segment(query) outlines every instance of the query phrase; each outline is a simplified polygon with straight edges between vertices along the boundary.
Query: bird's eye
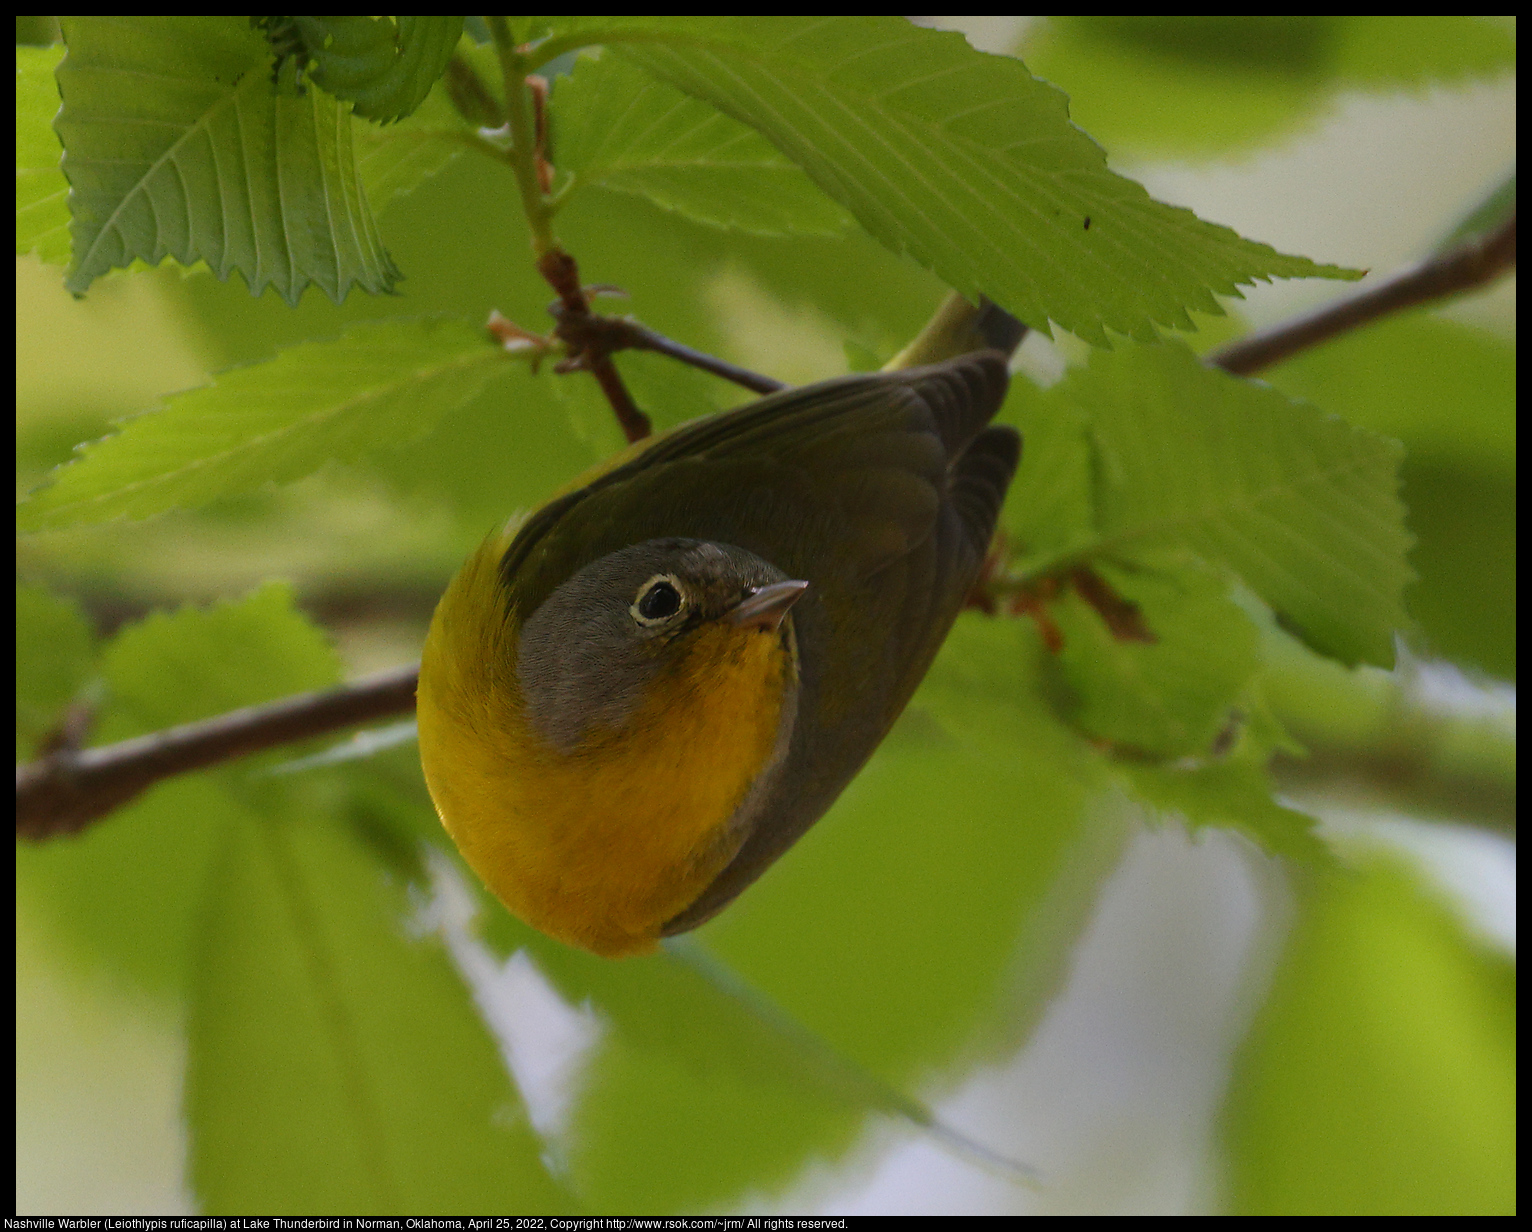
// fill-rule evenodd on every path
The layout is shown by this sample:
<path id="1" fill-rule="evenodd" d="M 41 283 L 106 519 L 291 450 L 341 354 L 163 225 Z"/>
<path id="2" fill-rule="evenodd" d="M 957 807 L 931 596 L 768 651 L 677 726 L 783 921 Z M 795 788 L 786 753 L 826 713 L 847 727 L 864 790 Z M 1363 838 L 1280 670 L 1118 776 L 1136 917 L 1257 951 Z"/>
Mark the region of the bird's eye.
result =
<path id="1" fill-rule="evenodd" d="M 682 610 L 684 602 L 677 580 L 667 575 L 657 575 L 646 582 L 640 589 L 636 599 L 630 610 L 639 624 L 648 626 L 665 622 Z"/>

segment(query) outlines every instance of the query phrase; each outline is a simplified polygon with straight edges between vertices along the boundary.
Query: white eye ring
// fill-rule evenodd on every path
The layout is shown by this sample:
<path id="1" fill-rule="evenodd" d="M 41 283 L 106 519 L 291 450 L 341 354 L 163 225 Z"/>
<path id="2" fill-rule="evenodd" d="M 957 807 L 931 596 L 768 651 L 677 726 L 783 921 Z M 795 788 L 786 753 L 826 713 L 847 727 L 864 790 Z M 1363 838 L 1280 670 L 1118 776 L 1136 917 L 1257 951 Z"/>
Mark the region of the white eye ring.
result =
<path id="1" fill-rule="evenodd" d="M 639 588 L 635 600 L 630 606 L 630 613 L 637 624 L 645 628 L 653 628 L 668 624 L 685 612 L 688 605 L 684 589 L 678 579 L 674 575 L 666 573 L 653 575 Z M 674 606 L 668 607 L 667 595 L 673 596 Z M 649 611 L 644 610 L 647 603 Z"/>

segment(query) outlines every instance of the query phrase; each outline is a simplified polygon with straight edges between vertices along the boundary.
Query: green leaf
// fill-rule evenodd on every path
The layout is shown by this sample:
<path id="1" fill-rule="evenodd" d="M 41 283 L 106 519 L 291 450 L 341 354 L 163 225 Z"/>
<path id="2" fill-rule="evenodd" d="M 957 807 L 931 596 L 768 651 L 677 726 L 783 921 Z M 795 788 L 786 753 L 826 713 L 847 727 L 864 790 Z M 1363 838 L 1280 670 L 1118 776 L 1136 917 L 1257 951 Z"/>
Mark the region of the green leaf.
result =
<path id="1" fill-rule="evenodd" d="M 50 732 L 62 711 L 90 677 L 95 661 L 94 634 L 78 604 L 43 588 L 18 582 L 16 596 L 16 717 L 18 761 L 33 756 L 36 743 Z"/>
<path id="2" fill-rule="evenodd" d="M 418 108 L 442 74 L 463 32 L 462 16 L 380 16 L 346 15 L 251 19 L 271 29 L 270 37 L 280 56 L 287 53 L 286 37 L 296 35 L 312 65 L 306 76 L 341 101 L 354 103 L 354 114 L 382 123 L 403 119 Z"/>
<path id="3" fill-rule="evenodd" d="M 1014 541 L 1010 546 L 1019 556 L 1065 555 L 1095 543 L 1096 521 L 1092 485 L 1092 452 L 1087 413 L 1071 401 L 1040 391 L 1022 372 L 1014 375 L 1001 418 L 1020 429 L 1023 441 L 1021 464 L 1002 511 L 1002 525 Z"/>
<path id="4" fill-rule="evenodd" d="M 1349 875 L 1324 877 L 1308 886 L 1272 986 L 1234 1068 L 1220 1133 L 1227 1162 L 1227 1211 L 1236 1215 L 1425 1216 L 1513 1215 L 1516 1208 L 1516 984 L 1514 963 L 1465 937 L 1461 924 L 1405 872 L 1378 861 Z"/>
<path id="5" fill-rule="evenodd" d="M 471 398 L 507 361 L 480 330 L 455 321 L 393 320 L 352 326 L 339 339 L 298 344 L 268 362 L 225 372 L 207 386 L 171 397 L 161 406 L 124 422 L 123 430 L 87 448 L 81 458 L 55 472 L 56 479 L 21 506 L 20 521 L 31 529 L 147 516 L 302 478 L 331 459 L 351 461 L 373 449 L 400 446 L 429 432 L 444 414 Z"/>
<path id="6" fill-rule="evenodd" d="M 1183 545 L 1238 575 L 1316 649 L 1342 659 L 1392 665 L 1392 633 L 1406 625 L 1400 595 L 1411 574 L 1404 558 L 1411 541 L 1397 492 L 1400 445 L 1262 387 L 1203 366 L 1179 343 L 1094 354 L 1088 367 L 1073 371 L 1041 399 L 1061 401 L 1086 417 L 1095 451 L 1097 551 L 1118 559 L 1148 545 Z"/>
<path id="7" fill-rule="evenodd" d="M 1049 607 L 1065 639 L 1056 662 L 1073 696 L 1065 708 L 1077 727 L 1116 746 L 1111 766 L 1126 792 L 1140 804 L 1192 826 L 1239 830 L 1268 851 L 1313 863 L 1325 859 L 1328 850 L 1313 836 L 1314 820 L 1278 803 L 1267 766 L 1275 748 L 1299 752 L 1266 704 L 1257 675 L 1263 667 L 1261 630 L 1231 594 L 1228 578 L 1186 552 L 1148 551 L 1125 568 L 1101 561 L 1092 570 L 1115 598 L 1135 605 L 1140 625 L 1156 639 L 1150 643 L 1113 637 L 1100 614 L 1073 590 Z"/>
<path id="8" fill-rule="evenodd" d="M 494 1044 L 437 941 L 410 939 L 405 930 L 406 899 L 354 832 L 323 816 L 291 808 L 233 820 L 211 886 L 190 1022 L 186 1106 L 191 1142 L 191 1174 L 201 1207 L 211 1214 L 258 1210 L 299 1215 L 318 1210 L 347 1215 L 460 1214 L 507 1209 L 541 1214 L 568 1213 L 577 1205 L 548 1175 L 539 1158 L 541 1149 Z"/>
<path id="9" fill-rule="evenodd" d="M 217 770 L 171 778 L 75 838 L 17 846 L 18 885 L 49 915 L 53 928 L 89 972 L 105 971 L 153 994 L 181 994 L 192 976 L 195 940 L 200 934 L 208 874 L 223 827 L 270 802 L 254 791 L 251 759 L 241 759 Z M 100 668 L 105 684 L 94 740 L 107 743 L 295 693 L 333 685 L 340 677 L 340 664 L 325 634 L 294 608 L 290 587 L 273 583 L 240 600 L 156 615 L 125 628 L 104 647 Z"/>
<path id="10" fill-rule="evenodd" d="M 438 174 L 469 148 L 464 140 L 466 128 L 444 92 L 438 88 L 406 119 L 386 126 L 372 125 L 354 126 L 353 134 L 357 168 L 365 191 L 365 198 L 377 214 L 385 210 L 395 199 L 409 193 Z"/>
<path id="11" fill-rule="evenodd" d="M 353 283 L 372 293 L 390 292 L 400 276 L 382 245 L 357 177 L 348 112 L 331 96 L 312 88 L 297 98 L 279 94 L 268 73 L 265 41 L 239 17 L 166 17 L 73 17 L 62 24 L 69 51 L 56 73 L 64 104 L 54 125 L 65 148 L 63 170 L 69 181 L 74 260 L 66 286 L 82 294 L 99 275 L 139 259 L 156 265 L 168 255 L 187 267 L 202 259 L 222 280 L 238 269 L 254 295 L 270 284 L 292 305 L 312 281 L 338 304 Z"/>
<path id="12" fill-rule="evenodd" d="M 1193 558 L 1150 553 L 1126 568 L 1102 562 L 1094 570 L 1119 598 L 1136 605 L 1153 643 L 1118 639 L 1099 614 L 1074 592 L 1051 609 L 1066 639 L 1058 661 L 1079 702 L 1071 717 L 1086 732 L 1121 746 L 1166 758 L 1206 753 L 1230 721 L 1231 710 L 1258 666 L 1258 632 L 1243 611 L 1229 598 L 1227 578 Z"/>
<path id="13" fill-rule="evenodd" d="M 18 255 L 30 253 L 49 263 L 63 263 L 69 259 L 67 184 L 60 167 L 60 146 L 51 124 L 59 106 L 58 88 L 53 75 L 63 53 L 62 47 L 16 47 L 17 70 L 16 95 L 16 238 Z"/>
<path id="14" fill-rule="evenodd" d="M 866 1090 L 851 1089 L 804 1051 L 799 1038 L 783 1035 L 671 954 L 610 963 L 517 927 L 539 966 L 571 1004 L 590 1006 L 599 1016 L 604 1031 L 581 1076 L 566 1149 L 573 1178 L 596 1210 L 695 1209 L 729 1202 L 743 1186 L 775 1188 L 788 1183 L 807 1152 L 838 1153 L 850 1147 L 867 1109 Z"/>
<path id="15" fill-rule="evenodd" d="M 234 814 L 248 808 L 220 775 L 194 774 L 169 779 L 74 837 L 38 843 L 17 843 L 17 891 L 47 919 L 51 932 L 75 967 L 95 977 L 107 972 L 112 982 L 178 1008 L 192 977 L 207 879 L 222 830 Z"/>
<path id="16" fill-rule="evenodd" d="M 555 166 L 574 175 L 576 188 L 589 185 L 639 195 L 701 223 L 763 235 L 838 234 L 850 224 L 850 218 L 759 133 L 658 80 L 617 56 L 581 57 L 572 76 L 558 80 L 550 106 Z"/>
<path id="17" fill-rule="evenodd" d="M 1516 468 L 1516 347 L 1514 341 L 1466 323 L 1428 314 L 1409 313 L 1393 316 L 1297 355 L 1262 374 L 1261 378 L 1291 397 L 1316 402 L 1358 426 L 1401 439 L 1412 461 L 1427 457 L 1514 479 Z"/>
<path id="18" fill-rule="evenodd" d="M 1116 766 L 1132 796 L 1158 812 L 1182 819 L 1192 828 L 1215 827 L 1238 831 L 1254 841 L 1262 850 L 1315 865 L 1329 859 L 1329 850 L 1314 834 L 1314 818 L 1278 803 L 1270 776 L 1264 768 L 1247 757 L 1192 765 L 1120 761 Z"/>
<path id="19" fill-rule="evenodd" d="M 1475 665 L 1500 677 L 1515 678 L 1518 640 L 1516 566 L 1517 561 L 1516 342 L 1457 321 L 1416 313 L 1395 316 L 1305 353 L 1268 371 L 1263 377 L 1287 395 L 1303 398 L 1343 415 L 1349 422 L 1401 438 L 1407 450 L 1401 473 L 1409 526 L 1417 540 L 1410 557 L 1420 579 L 1408 592 L 1408 606 L 1432 652 Z"/>
<path id="20" fill-rule="evenodd" d="M 341 679 L 340 662 L 326 635 L 296 608 L 291 585 L 271 581 L 242 599 L 169 613 L 157 612 L 120 632 L 107 647 L 102 662 L 112 702 L 98 734 L 102 743 L 117 740 L 304 691 L 332 686 Z"/>
<path id="21" fill-rule="evenodd" d="M 892 251 L 909 254 L 973 300 L 982 292 L 1034 327 L 1045 330 L 1051 320 L 1103 346 L 1107 329 L 1151 341 L 1160 326 L 1191 329 L 1188 308 L 1218 314 L 1217 294 L 1238 295 L 1237 286 L 1270 277 L 1356 277 L 1360 274 L 1282 254 L 1150 197 L 1140 184 L 1109 171 L 1101 148 L 1069 123 L 1066 98 L 1014 59 L 975 52 L 958 33 L 926 30 L 894 17 L 560 19 L 544 54 L 586 43 L 603 43 L 673 85 L 758 129 Z"/>
<path id="22" fill-rule="evenodd" d="M 442 417 L 430 435 L 402 447 L 378 451 L 358 467 L 359 474 L 377 476 L 397 498 L 416 508 L 440 510 L 450 518 L 453 532 L 428 534 L 424 541 L 435 545 L 426 567 L 433 601 L 445 579 L 482 540 L 487 528 L 504 524 L 509 515 L 538 508 L 577 475 L 626 445 L 609 407 L 592 380 L 556 377 L 546 365 L 538 375 L 522 364 L 510 363 L 461 407 Z M 574 420 L 587 417 L 593 431 L 588 439 L 578 434 Z"/>

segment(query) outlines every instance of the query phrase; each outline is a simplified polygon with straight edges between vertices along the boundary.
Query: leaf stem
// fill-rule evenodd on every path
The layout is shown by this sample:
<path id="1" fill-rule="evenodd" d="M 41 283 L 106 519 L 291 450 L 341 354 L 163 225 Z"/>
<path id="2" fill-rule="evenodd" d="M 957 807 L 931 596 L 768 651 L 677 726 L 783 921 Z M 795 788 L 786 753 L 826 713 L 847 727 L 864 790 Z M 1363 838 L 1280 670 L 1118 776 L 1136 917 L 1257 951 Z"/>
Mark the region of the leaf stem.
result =
<path id="1" fill-rule="evenodd" d="M 527 78 L 529 67 L 527 59 L 515 45 L 504 15 L 487 17 L 501 65 L 508 125 L 512 137 L 511 162 L 532 236 L 534 254 L 540 259 L 558 249 L 551 227 L 552 213 L 538 180 L 536 127 L 531 110 Z"/>
<path id="2" fill-rule="evenodd" d="M 538 270 L 558 295 L 558 301 L 550 310 L 559 323 L 554 332 L 566 340 L 591 315 L 587 296 L 580 285 L 576 261 L 561 248 L 552 231 L 551 168 L 543 156 L 546 83 L 529 75 L 535 53 L 524 53 L 516 47 L 505 16 L 487 17 L 502 69 L 508 127 L 513 141 L 509 155 L 532 236 L 532 246 Z M 650 421 L 634 402 L 608 354 L 587 352 L 576 347 L 560 370 L 588 369 L 601 387 L 630 443 L 650 434 Z"/>

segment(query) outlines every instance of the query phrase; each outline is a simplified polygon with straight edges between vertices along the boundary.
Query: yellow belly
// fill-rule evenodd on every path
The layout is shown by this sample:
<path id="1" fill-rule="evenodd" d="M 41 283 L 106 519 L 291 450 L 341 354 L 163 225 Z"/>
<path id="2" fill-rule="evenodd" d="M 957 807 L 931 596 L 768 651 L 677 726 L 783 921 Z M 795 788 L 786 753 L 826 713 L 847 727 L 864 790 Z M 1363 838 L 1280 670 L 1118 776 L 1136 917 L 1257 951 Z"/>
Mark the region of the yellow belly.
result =
<path id="1" fill-rule="evenodd" d="M 418 708 L 422 759 L 441 820 L 471 865 L 514 915 L 554 937 L 609 956 L 653 950 L 663 924 L 691 903 L 734 855 L 745 835 L 728 826 L 752 785 L 777 754 L 784 697 L 794 666 L 778 635 L 719 623 L 697 629 L 685 655 L 654 678 L 645 700 L 620 730 L 594 732 L 570 754 L 561 753 L 538 735 L 525 720 L 514 683 L 444 679 L 434 668 L 429 643 Z"/>

